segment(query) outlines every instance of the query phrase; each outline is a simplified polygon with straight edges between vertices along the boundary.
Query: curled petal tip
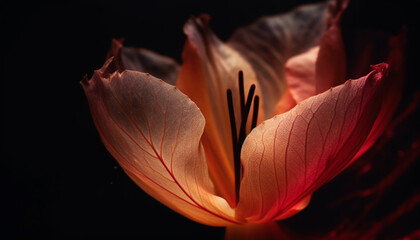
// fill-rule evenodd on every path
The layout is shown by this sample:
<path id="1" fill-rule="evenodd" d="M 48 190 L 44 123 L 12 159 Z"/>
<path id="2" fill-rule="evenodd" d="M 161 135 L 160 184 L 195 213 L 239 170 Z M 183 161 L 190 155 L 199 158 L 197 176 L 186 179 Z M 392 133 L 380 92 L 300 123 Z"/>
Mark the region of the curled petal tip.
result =
<path id="1" fill-rule="evenodd" d="M 114 63 L 114 58 L 112 55 L 104 64 L 101 69 L 100 69 L 97 71 L 95 71 L 95 73 L 98 72 L 101 76 L 107 77 L 116 71 L 115 67 L 113 63 Z"/>
<path id="2" fill-rule="evenodd" d="M 210 22 L 211 16 L 208 14 L 200 14 L 198 18 L 196 18 L 201 20 L 206 24 L 208 24 Z"/>
<path id="3" fill-rule="evenodd" d="M 86 86 L 89 85 L 89 77 L 88 79 L 87 74 L 85 74 L 80 82 L 80 83 L 82 86 Z"/>
<path id="4" fill-rule="evenodd" d="M 369 75 L 367 79 L 367 80 L 369 83 L 373 83 L 381 80 L 387 77 L 389 73 L 389 64 L 385 63 L 381 63 L 379 64 L 371 65 L 372 70 L 373 70 Z"/>
<path id="5" fill-rule="evenodd" d="M 389 64 L 387 63 L 378 63 L 380 64 L 376 64 L 369 66 L 377 73 L 381 73 L 385 75 L 389 72 Z"/>

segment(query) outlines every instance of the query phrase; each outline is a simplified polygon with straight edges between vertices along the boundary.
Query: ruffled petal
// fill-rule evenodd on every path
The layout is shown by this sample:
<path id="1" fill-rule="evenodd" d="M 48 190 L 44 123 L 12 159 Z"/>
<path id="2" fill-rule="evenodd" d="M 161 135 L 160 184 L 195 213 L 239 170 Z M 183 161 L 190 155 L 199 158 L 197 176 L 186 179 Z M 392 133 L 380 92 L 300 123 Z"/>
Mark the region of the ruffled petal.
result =
<path id="1" fill-rule="evenodd" d="M 121 40 L 113 39 L 112 42 L 111 48 L 108 53 L 108 58 L 114 57 L 113 65 L 115 65 L 115 70 L 121 72 L 125 70 L 132 70 L 141 72 L 148 73 L 172 85 L 175 85 L 178 76 L 179 68 L 179 64 L 173 59 L 166 56 L 161 55 L 149 50 L 141 48 L 128 47 L 124 47 Z"/>
<path id="2" fill-rule="evenodd" d="M 241 116 L 240 112 L 238 82 L 238 72 L 242 69 L 244 76 L 244 83 L 246 92 L 252 84 L 256 84 L 256 94 L 261 96 L 256 78 L 251 66 L 234 50 L 219 40 L 211 31 L 208 26 L 209 18 L 206 14 L 196 18 L 191 18 L 184 27 L 184 31 L 187 37 L 183 52 L 183 60 L 177 84 L 177 87 L 196 103 L 206 119 L 206 125 L 202 140 L 206 153 L 207 162 L 209 167 L 210 175 L 215 185 L 217 192 L 230 203 L 231 207 L 235 205 L 235 196 L 232 141 L 227 100 L 226 90 L 231 89 L 233 94 L 236 123 L 240 123 Z M 263 121 L 263 111 L 259 111 L 259 121 Z M 238 131 L 240 124 L 237 124 Z"/>
<path id="3" fill-rule="evenodd" d="M 228 225 L 233 223 L 233 211 L 225 200 L 215 195 L 213 186 L 209 176 L 203 148 L 200 141 L 204 129 L 205 119 L 195 104 L 186 96 L 174 87 L 148 74 L 132 71 L 117 72 L 109 73 L 110 59 L 101 70 L 96 71 L 91 79 L 81 81 L 87 97 L 94 122 L 106 147 L 119 163 L 128 175 L 146 192 L 170 208 L 191 219 L 204 224 L 213 225 Z"/>
<path id="4" fill-rule="evenodd" d="M 228 44 L 239 51 L 251 64 L 257 75 L 263 94 L 264 105 L 263 105 L 266 118 L 271 118 L 274 114 L 275 107 L 286 89 L 284 67 L 287 60 L 291 57 L 306 51 L 319 43 L 319 39 L 326 29 L 326 15 L 327 3 L 321 3 L 319 4 L 302 6 L 288 13 L 269 17 L 262 18 L 249 26 L 238 29 L 229 40 Z"/>
<path id="5" fill-rule="evenodd" d="M 245 141 L 241 156 L 244 174 L 240 189 L 240 200 L 236 211 L 239 216 L 253 222 L 266 222 L 285 218 L 303 208 L 308 202 L 308 196 L 317 189 L 341 172 L 355 156 L 367 138 L 375 121 L 379 115 L 380 107 L 384 92 L 384 82 L 388 75 L 388 64 L 379 64 L 372 67 L 375 69 L 366 76 L 356 80 L 350 80 L 341 85 L 303 101 L 291 110 L 266 121 L 252 131 Z"/>

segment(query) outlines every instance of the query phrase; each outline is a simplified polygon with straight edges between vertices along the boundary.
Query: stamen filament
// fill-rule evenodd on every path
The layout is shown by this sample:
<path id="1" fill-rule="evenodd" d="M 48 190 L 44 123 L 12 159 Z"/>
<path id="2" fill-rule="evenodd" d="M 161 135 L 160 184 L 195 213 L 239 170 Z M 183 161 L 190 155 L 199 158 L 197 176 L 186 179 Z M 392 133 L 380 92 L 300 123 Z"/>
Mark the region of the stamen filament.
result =
<path id="1" fill-rule="evenodd" d="M 241 71 L 239 71 L 238 76 L 239 87 L 240 99 L 240 103 L 241 113 L 242 119 L 245 113 L 245 102 L 244 89 L 244 85 L 243 72 Z"/>
<path id="2" fill-rule="evenodd" d="M 230 122 L 231 128 L 232 140 L 234 159 L 234 165 L 235 187 L 235 202 L 237 203 L 239 200 L 239 194 L 240 172 L 240 147 L 238 147 L 238 142 L 236 130 L 236 126 L 235 115 L 233 105 L 232 93 L 231 89 L 227 89 L 227 98 L 229 113 Z"/>
<path id="3" fill-rule="evenodd" d="M 259 105 L 259 97 L 257 94 L 254 99 L 253 114 L 251 127 L 250 131 L 251 130 L 256 127 L 258 115 Z"/>
<path id="4" fill-rule="evenodd" d="M 246 136 L 246 128 L 248 116 L 251 109 L 252 101 L 254 99 L 253 109 L 253 113 L 250 132 L 256 126 L 257 122 L 259 105 L 259 96 L 254 96 L 256 87 L 253 83 L 250 87 L 247 98 L 245 103 L 244 81 L 243 76 L 243 72 L 239 71 L 238 75 L 239 93 L 240 101 L 241 117 L 241 121 L 239 130 L 239 134 L 237 133 L 235 116 L 232 93 L 232 89 L 227 89 L 227 99 L 229 114 L 231 128 L 234 163 L 235 187 L 235 202 L 238 203 L 239 201 L 239 193 L 240 183 L 242 176 L 242 169 L 240 155 L 242 146 L 245 140 Z"/>
<path id="5" fill-rule="evenodd" d="M 236 125 L 234 109 L 233 104 L 232 93 L 231 89 L 228 89 L 227 92 L 227 99 L 229 111 L 229 117 L 230 121 L 232 138 L 233 148 L 234 152 L 236 152 L 237 145 L 238 141 L 237 140 Z"/>
<path id="6" fill-rule="evenodd" d="M 242 119 L 240 127 L 238 142 L 240 147 L 242 147 L 242 144 L 245 139 L 246 133 L 246 126 L 247 120 L 251 106 L 253 97 L 255 92 L 255 84 L 251 85 L 247 98 L 246 104 L 245 107 L 245 112 L 243 116 L 242 115 Z"/>

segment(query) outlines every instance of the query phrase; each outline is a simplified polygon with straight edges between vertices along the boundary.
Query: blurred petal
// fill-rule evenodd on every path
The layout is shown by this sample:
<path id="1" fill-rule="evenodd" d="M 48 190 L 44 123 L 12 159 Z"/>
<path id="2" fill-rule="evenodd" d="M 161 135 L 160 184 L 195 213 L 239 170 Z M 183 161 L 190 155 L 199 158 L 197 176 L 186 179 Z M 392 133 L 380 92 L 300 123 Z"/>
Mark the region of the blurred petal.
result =
<path id="1" fill-rule="evenodd" d="M 278 115 L 255 128 L 246 139 L 242 149 L 242 160 L 244 175 L 241 183 L 240 194 L 240 200 L 236 213 L 250 222 L 264 222 L 282 219 L 288 217 L 307 204 L 307 197 L 314 191 L 340 173 L 354 157 L 367 138 L 379 113 L 380 104 L 383 98 L 383 85 L 388 73 L 388 64 L 383 64 L 373 66 L 374 70 L 366 76 L 356 80 L 349 80 L 344 84 L 331 89 L 323 93 L 307 99 L 288 112 Z"/>
<path id="2" fill-rule="evenodd" d="M 147 74 L 132 71 L 116 72 L 109 74 L 109 60 L 103 68 L 95 72 L 91 80 L 83 79 L 82 84 L 88 99 L 90 108 L 95 124 L 106 147 L 130 177 L 146 192 L 170 208 L 200 223 L 212 225 L 226 225 L 232 223 L 233 210 L 229 206 L 225 200 L 214 195 L 213 187 L 209 177 L 203 149 L 200 139 L 204 129 L 205 121 L 200 111 L 192 101 L 173 86 Z"/>
<path id="3" fill-rule="evenodd" d="M 327 3 L 321 3 L 319 4 L 302 6 L 288 13 L 269 17 L 262 18 L 249 26 L 237 30 L 228 41 L 229 45 L 239 51 L 251 64 L 257 75 L 263 94 L 265 116 L 268 118 L 274 115 L 275 107 L 286 88 L 284 72 L 284 66 L 287 60 L 293 56 L 306 51 L 313 46 L 317 45 L 322 34 L 326 30 L 325 16 Z"/>
<path id="4" fill-rule="evenodd" d="M 346 54 L 344 44 L 342 38 L 342 34 L 340 26 L 343 12 L 347 7 L 348 1 L 344 0 L 342 1 L 332 1 L 333 4 L 338 4 L 331 7 L 330 4 L 329 19 L 329 23 L 330 25 L 328 29 L 323 35 L 320 42 L 320 47 L 317 61 L 316 62 L 316 94 L 321 93 L 332 87 L 337 86 L 345 82 L 346 78 Z M 369 64 L 365 65 L 369 67 Z"/>
<path id="5" fill-rule="evenodd" d="M 198 18 L 192 18 L 185 24 L 184 31 L 187 37 L 183 52 L 183 61 L 178 78 L 177 87 L 197 104 L 206 119 L 206 124 L 204 134 L 202 140 L 206 153 L 206 157 L 212 179 L 219 194 L 228 201 L 232 207 L 235 203 L 235 195 L 233 161 L 232 141 L 226 93 L 226 89 L 231 89 L 233 93 L 234 105 L 236 117 L 236 122 L 240 123 L 240 112 L 238 84 L 238 73 L 241 69 L 244 74 L 244 83 L 246 91 L 253 84 L 257 84 L 255 75 L 250 65 L 234 50 L 219 40 L 211 31 L 208 26 L 209 16 L 203 15 Z M 261 122 L 263 118 L 263 111 L 259 111 L 259 118 Z M 256 90 L 256 94 L 261 96 L 259 89 L 257 85 Z M 239 124 L 237 126 L 239 130 Z"/>
<path id="6" fill-rule="evenodd" d="M 290 92 L 297 104 L 298 103 L 310 97 L 315 95 L 315 63 L 318 56 L 319 47 L 314 47 L 306 52 L 295 56 L 289 59 L 286 64 L 286 79 L 288 86 Z"/>
<path id="7" fill-rule="evenodd" d="M 179 70 L 179 66 L 177 62 L 171 58 L 161 55 L 146 49 L 141 48 L 125 47 L 122 44 L 122 40 L 113 39 L 112 42 L 111 48 L 108 54 L 108 58 L 110 57 L 114 57 L 114 64 L 116 65 L 116 69 L 120 72 L 127 70 L 133 70 L 141 72 L 148 73 L 172 85 L 175 85 L 178 75 Z"/>
<path id="8" fill-rule="evenodd" d="M 270 222 L 262 224 L 254 224 L 238 225 L 228 226 L 226 229 L 225 240 L 265 240 L 282 239 L 280 240 L 288 239 L 286 233 L 282 231 L 281 227 L 275 222 Z"/>
<path id="9" fill-rule="evenodd" d="M 288 111 L 297 105 L 296 101 L 290 91 L 291 90 L 287 90 L 282 96 L 279 102 L 276 106 L 275 111 L 275 115 L 277 115 Z"/>

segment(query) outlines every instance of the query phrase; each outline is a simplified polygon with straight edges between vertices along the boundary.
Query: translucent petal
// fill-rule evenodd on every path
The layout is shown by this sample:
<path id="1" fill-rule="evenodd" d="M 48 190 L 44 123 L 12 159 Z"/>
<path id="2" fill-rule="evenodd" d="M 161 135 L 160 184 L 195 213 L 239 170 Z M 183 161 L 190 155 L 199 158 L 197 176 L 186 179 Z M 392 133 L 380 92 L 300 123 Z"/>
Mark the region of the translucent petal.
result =
<path id="1" fill-rule="evenodd" d="M 264 104 L 263 106 L 266 118 L 271 118 L 274 114 L 275 107 L 286 89 L 285 74 L 284 69 L 286 61 L 291 57 L 306 51 L 310 48 L 319 44 L 319 40 L 326 29 L 326 17 L 327 3 L 322 3 L 318 4 L 302 6 L 287 13 L 262 18 L 251 25 L 238 29 L 231 37 L 228 42 L 233 48 L 237 50 L 249 61 L 258 77 L 258 81 L 262 89 Z"/>
<path id="2" fill-rule="evenodd" d="M 241 69 L 244 74 L 244 79 L 245 91 L 247 91 L 252 84 L 256 84 L 256 94 L 261 96 L 255 74 L 250 66 L 239 53 L 222 42 L 213 34 L 208 25 L 209 20 L 209 16 L 203 15 L 197 18 L 191 18 L 184 27 L 184 31 L 187 37 L 183 52 L 183 60 L 177 84 L 177 87 L 197 104 L 206 119 L 206 125 L 202 141 L 206 152 L 206 156 L 211 176 L 216 188 L 217 192 L 233 206 L 235 205 L 235 197 L 232 140 L 229 117 L 226 90 L 231 89 L 233 94 L 235 114 L 238 131 L 241 117 L 239 101 L 238 78 L 238 73 Z M 263 111 L 259 111 L 259 121 L 263 121 Z"/>
<path id="3" fill-rule="evenodd" d="M 83 87 L 88 98 L 90 108 L 95 124 L 106 147 L 130 177 L 146 192 L 167 206 L 189 218 L 201 223 L 211 225 L 227 225 L 233 223 L 233 211 L 225 200 L 215 195 L 213 186 L 209 176 L 203 148 L 200 139 L 204 131 L 205 120 L 197 106 L 186 96 L 174 87 L 148 74 L 132 71 L 116 72 L 109 74 L 108 68 L 111 60 L 105 64 L 103 68 L 95 72 L 91 80 L 82 80 Z"/>
<path id="4" fill-rule="evenodd" d="M 305 205 L 305 200 L 311 193 L 341 172 L 359 151 L 367 138 L 379 114 L 384 88 L 383 84 L 388 75 L 388 64 L 378 64 L 370 74 L 357 80 L 350 80 L 343 84 L 313 97 L 306 99 L 289 111 L 264 122 L 252 131 L 245 141 L 241 156 L 244 173 L 240 190 L 240 201 L 236 213 L 250 222 L 265 222 L 289 217 L 292 210 L 294 214 Z"/>

